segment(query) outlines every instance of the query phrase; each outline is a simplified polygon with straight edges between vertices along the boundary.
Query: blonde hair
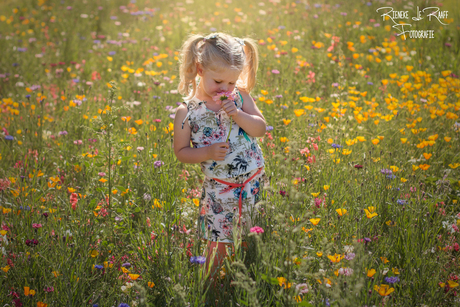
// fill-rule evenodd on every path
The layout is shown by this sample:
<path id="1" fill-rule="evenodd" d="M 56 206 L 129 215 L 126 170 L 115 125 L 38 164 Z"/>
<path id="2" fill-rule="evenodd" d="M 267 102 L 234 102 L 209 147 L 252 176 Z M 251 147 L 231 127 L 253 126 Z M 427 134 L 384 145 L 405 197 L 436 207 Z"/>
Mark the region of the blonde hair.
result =
<path id="1" fill-rule="evenodd" d="M 190 34 L 183 44 L 180 50 L 180 66 L 179 70 L 180 82 L 178 86 L 178 92 L 187 96 L 182 99 L 189 100 L 195 96 L 197 88 L 196 80 L 197 72 L 196 64 L 200 63 L 204 70 L 210 70 L 216 72 L 231 69 L 236 70 L 241 72 L 236 85 L 241 89 L 249 93 L 255 87 L 259 56 L 258 55 L 257 43 L 254 39 L 248 38 L 240 39 L 225 33 L 218 32 L 205 37 L 200 34 Z"/>

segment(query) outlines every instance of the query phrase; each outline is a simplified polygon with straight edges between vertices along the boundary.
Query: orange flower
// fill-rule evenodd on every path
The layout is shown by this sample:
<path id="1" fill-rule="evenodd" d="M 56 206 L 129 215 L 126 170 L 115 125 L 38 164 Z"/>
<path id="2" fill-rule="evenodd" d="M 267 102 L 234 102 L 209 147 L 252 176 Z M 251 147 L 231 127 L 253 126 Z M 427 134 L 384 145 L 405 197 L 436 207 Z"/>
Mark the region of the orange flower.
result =
<path id="1" fill-rule="evenodd" d="M 309 219 L 310 222 L 315 226 L 319 223 L 321 219 L 319 218 L 315 218 L 317 219 Z"/>
<path id="2" fill-rule="evenodd" d="M 376 271 L 375 269 L 369 269 L 371 270 L 367 270 L 367 277 L 373 277 L 375 275 Z"/>
<path id="3" fill-rule="evenodd" d="M 431 166 L 427 164 L 422 164 L 418 166 L 423 170 L 426 170 Z"/>
<path id="4" fill-rule="evenodd" d="M 424 158 L 427 160 L 433 155 L 430 153 L 423 153 Z"/>
<path id="5" fill-rule="evenodd" d="M 375 145 L 377 145 L 378 144 L 380 140 L 376 138 L 377 139 L 372 139 L 371 142 Z"/>
<path id="6" fill-rule="evenodd" d="M 141 125 L 143 122 L 143 120 L 141 119 L 137 120 L 134 122 L 139 125 Z"/>
<path id="7" fill-rule="evenodd" d="M 331 262 L 336 263 L 340 262 L 345 256 L 340 254 L 336 254 L 336 253 L 333 255 L 329 255 L 327 256 L 330 261 L 331 259 Z"/>
<path id="8" fill-rule="evenodd" d="M 129 116 L 125 116 L 121 117 L 122 121 L 130 122 L 128 121 L 132 118 Z"/>

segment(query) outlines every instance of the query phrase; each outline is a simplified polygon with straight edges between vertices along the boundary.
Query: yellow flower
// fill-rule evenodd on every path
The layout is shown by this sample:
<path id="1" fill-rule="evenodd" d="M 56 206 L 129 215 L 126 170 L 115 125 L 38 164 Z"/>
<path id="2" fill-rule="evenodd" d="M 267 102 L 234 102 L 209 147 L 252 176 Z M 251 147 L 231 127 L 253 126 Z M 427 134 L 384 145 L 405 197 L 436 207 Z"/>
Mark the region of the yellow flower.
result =
<path id="1" fill-rule="evenodd" d="M 310 222 L 315 226 L 319 223 L 321 219 L 319 218 L 315 218 L 317 219 L 309 219 Z"/>
<path id="2" fill-rule="evenodd" d="M 198 198 L 194 198 L 193 201 L 193 203 L 196 204 L 194 205 L 198 207 L 199 205 L 199 199 Z"/>
<path id="3" fill-rule="evenodd" d="M 369 210 L 365 209 L 364 210 L 367 218 L 372 219 L 374 217 L 378 215 L 378 214 L 374 212 L 370 212 Z"/>
<path id="4" fill-rule="evenodd" d="M 451 138 L 452 137 L 444 137 L 444 139 L 446 142 L 450 142 Z"/>
<path id="5" fill-rule="evenodd" d="M 402 138 L 400 139 L 403 144 L 405 144 L 407 142 L 407 138 Z"/>
<path id="6" fill-rule="evenodd" d="M 449 164 L 448 166 L 453 169 L 456 169 L 459 165 L 460 167 L 460 163 L 457 163 L 453 164 Z"/>
<path id="7" fill-rule="evenodd" d="M 153 288 L 155 286 L 154 282 L 148 282 L 148 286 L 151 288 Z"/>
<path id="8" fill-rule="evenodd" d="M 412 165 L 413 172 L 414 171 L 416 171 L 419 167 L 415 165 Z"/>
<path id="9" fill-rule="evenodd" d="M 336 254 L 336 253 L 333 255 L 329 255 L 327 256 L 330 261 L 331 259 L 331 262 L 336 263 L 340 262 L 345 256 L 346 255 Z"/>
<path id="10" fill-rule="evenodd" d="M 315 254 L 319 257 L 320 257 L 324 254 L 322 252 L 318 252 Z"/>
<path id="11" fill-rule="evenodd" d="M 280 141 L 284 143 L 285 142 L 290 141 L 285 137 L 280 137 Z"/>
<path id="12" fill-rule="evenodd" d="M 390 166 L 390 169 L 394 172 L 400 171 L 398 170 L 400 169 L 396 166 Z"/>
<path id="13" fill-rule="evenodd" d="M 392 293 L 395 289 L 394 288 L 390 288 L 389 285 L 385 285 L 383 284 L 379 286 L 377 285 L 374 286 L 374 290 L 378 292 L 381 296 L 387 296 Z"/>
<path id="14" fill-rule="evenodd" d="M 400 179 L 402 183 L 406 182 L 408 180 L 406 179 L 401 177 Z"/>
<path id="15" fill-rule="evenodd" d="M 379 143 L 379 139 L 375 138 L 377 139 L 372 139 L 371 142 L 375 145 L 377 145 Z"/>
<path id="16" fill-rule="evenodd" d="M 289 120 L 283 119 L 283 122 L 286 126 L 292 121 L 288 119 Z"/>
<path id="17" fill-rule="evenodd" d="M 304 114 L 305 114 L 305 109 L 295 109 L 294 112 L 297 117 L 299 117 Z"/>
<path id="18" fill-rule="evenodd" d="M 347 213 L 347 210 L 345 209 L 339 208 L 341 209 L 336 209 L 336 212 L 340 215 L 338 216 L 342 216 Z"/>
<path id="19" fill-rule="evenodd" d="M 60 275 L 58 271 L 52 271 L 52 274 L 55 276 L 53 277 L 58 277 Z"/>
<path id="20" fill-rule="evenodd" d="M 427 160 L 433 155 L 430 153 L 423 153 L 424 158 Z"/>
<path id="21" fill-rule="evenodd" d="M 98 254 L 99 254 L 97 250 L 92 250 L 91 253 L 91 257 L 93 257 L 93 258 L 98 256 Z"/>
<path id="22" fill-rule="evenodd" d="M 454 288 L 460 285 L 458 284 L 460 283 L 457 283 L 451 280 L 447 280 L 449 281 L 447 282 L 450 288 Z"/>
<path id="23" fill-rule="evenodd" d="M 320 193 L 320 192 L 316 193 L 312 193 L 310 194 L 314 197 L 317 197 Z"/>
<path id="24" fill-rule="evenodd" d="M 367 270 L 367 277 L 373 277 L 375 275 L 376 271 L 375 269 L 369 269 L 371 270 Z"/>
<path id="25" fill-rule="evenodd" d="M 141 119 L 137 120 L 134 122 L 139 125 L 141 125 L 143 122 L 143 120 Z"/>
<path id="26" fill-rule="evenodd" d="M 103 178 L 99 179 L 99 181 L 103 183 L 104 183 L 108 181 L 109 180 L 107 180 Z"/>
<path id="27" fill-rule="evenodd" d="M 121 267 L 122 272 L 127 274 L 131 272 L 130 271 L 124 267 Z"/>
<path id="28" fill-rule="evenodd" d="M 324 185 L 323 188 L 325 190 L 327 190 L 331 187 L 328 185 Z"/>
<path id="29" fill-rule="evenodd" d="M 385 257 L 380 257 L 380 258 L 384 264 L 388 263 L 390 261 Z"/>
<path id="30" fill-rule="evenodd" d="M 343 149 L 342 153 L 343 155 L 347 155 L 351 154 L 352 150 L 347 149 Z"/>
<path id="31" fill-rule="evenodd" d="M 359 136 L 357 136 L 356 139 L 361 142 L 362 142 L 366 141 L 365 137 Z"/>
<path id="32" fill-rule="evenodd" d="M 6 274 L 10 268 L 11 267 L 7 265 L 7 266 L 1 268 Z"/>
<path id="33" fill-rule="evenodd" d="M 277 277 L 278 281 L 280 286 L 284 286 L 285 290 L 286 288 L 290 288 L 292 284 L 293 283 L 286 283 L 287 281 L 287 279 L 283 277 Z"/>
<path id="34" fill-rule="evenodd" d="M 392 272 L 396 275 L 399 275 L 400 274 L 398 269 L 396 268 L 392 268 Z"/>

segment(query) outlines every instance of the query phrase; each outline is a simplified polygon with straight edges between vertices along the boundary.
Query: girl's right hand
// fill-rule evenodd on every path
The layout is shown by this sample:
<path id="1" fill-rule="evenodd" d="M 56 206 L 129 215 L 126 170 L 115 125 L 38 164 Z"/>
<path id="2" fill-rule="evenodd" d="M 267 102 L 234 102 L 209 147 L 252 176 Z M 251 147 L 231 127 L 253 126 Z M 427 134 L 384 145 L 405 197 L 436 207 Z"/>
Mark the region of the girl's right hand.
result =
<path id="1" fill-rule="evenodd" d="M 226 142 L 220 142 L 212 145 L 208 146 L 208 155 L 209 159 L 216 161 L 222 161 L 224 160 L 226 155 L 229 148 L 229 144 Z"/>

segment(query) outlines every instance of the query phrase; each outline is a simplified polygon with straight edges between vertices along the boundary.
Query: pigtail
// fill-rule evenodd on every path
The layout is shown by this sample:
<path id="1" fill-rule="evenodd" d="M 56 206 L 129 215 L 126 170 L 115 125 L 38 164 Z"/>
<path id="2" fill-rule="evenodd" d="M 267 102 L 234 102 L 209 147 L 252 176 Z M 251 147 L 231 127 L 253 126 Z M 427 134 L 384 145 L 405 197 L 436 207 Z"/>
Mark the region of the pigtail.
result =
<path id="1" fill-rule="evenodd" d="M 258 51 L 257 42 L 250 38 L 246 38 L 243 40 L 245 45 L 244 50 L 246 58 L 245 65 L 240 77 L 242 84 L 238 85 L 238 87 L 244 90 L 249 93 L 255 88 L 256 82 L 256 78 L 258 67 L 259 58 Z"/>
<path id="2" fill-rule="evenodd" d="M 196 65 L 198 58 L 199 53 L 199 49 L 198 44 L 203 41 L 203 35 L 195 34 L 191 34 L 185 41 L 182 46 L 180 50 L 180 65 L 179 70 L 180 82 L 178 86 L 178 90 L 180 94 L 187 96 L 182 99 L 187 100 L 191 99 L 195 95 L 197 86 L 196 81 L 197 72 Z M 193 92 L 189 93 L 190 89 L 190 85 L 192 85 L 192 91 Z"/>

